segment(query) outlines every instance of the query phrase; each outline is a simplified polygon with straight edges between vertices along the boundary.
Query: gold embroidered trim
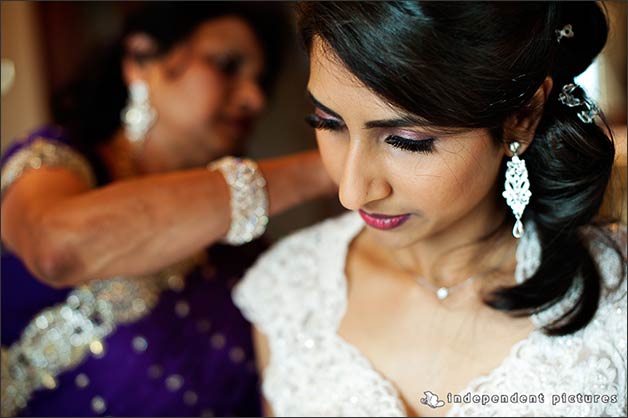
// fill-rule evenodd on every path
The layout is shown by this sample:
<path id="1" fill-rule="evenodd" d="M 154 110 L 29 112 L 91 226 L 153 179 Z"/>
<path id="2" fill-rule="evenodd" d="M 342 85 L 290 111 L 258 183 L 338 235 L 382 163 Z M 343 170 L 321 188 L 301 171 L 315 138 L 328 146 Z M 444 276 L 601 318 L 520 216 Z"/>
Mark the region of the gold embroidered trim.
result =
<path id="1" fill-rule="evenodd" d="M 0 193 L 4 196 L 5 191 L 23 174 L 27 171 L 44 167 L 63 167 L 72 170 L 77 174 L 93 188 L 95 185 L 95 178 L 88 160 L 67 145 L 60 143 L 49 141 L 42 137 L 35 140 L 28 146 L 18 151 L 8 159 L 1 172 L 1 184 Z"/>
<path id="2" fill-rule="evenodd" d="M 205 261 L 204 253 L 162 270 L 156 274 L 130 278 L 118 277 L 81 286 L 71 291 L 64 302 L 46 309 L 33 318 L 23 331 L 20 339 L 8 348 L 1 349 L 1 416 L 12 416 L 27 405 L 33 391 L 40 389 L 55 389 L 57 385 L 56 377 L 61 373 L 77 366 L 89 355 L 100 357 L 106 352 L 105 338 L 113 332 L 118 325 L 136 321 L 147 315 L 157 304 L 161 291 L 168 288 L 178 291 L 183 289 L 186 275 L 195 267 Z"/>

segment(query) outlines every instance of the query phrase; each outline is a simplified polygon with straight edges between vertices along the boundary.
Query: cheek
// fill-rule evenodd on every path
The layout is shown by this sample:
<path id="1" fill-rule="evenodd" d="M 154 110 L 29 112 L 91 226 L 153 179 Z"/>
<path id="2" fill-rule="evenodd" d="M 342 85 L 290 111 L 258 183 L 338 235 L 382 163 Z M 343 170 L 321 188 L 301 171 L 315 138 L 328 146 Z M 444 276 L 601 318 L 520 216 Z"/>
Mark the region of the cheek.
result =
<path id="1" fill-rule="evenodd" d="M 440 217 L 452 214 L 463 212 L 476 205 L 490 193 L 496 183 L 500 162 L 499 155 L 490 149 L 483 148 L 473 152 L 455 153 L 442 153 L 438 155 L 422 157 L 414 164 L 405 168 L 413 174 L 410 181 L 404 182 L 405 195 L 414 196 L 413 200 L 418 208 L 428 214 Z M 399 173 L 401 179 L 403 173 Z"/>
<path id="2" fill-rule="evenodd" d="M 220 110 L 224 105 L 226 94 L 225 89 L 219 79 L 209 71 L 201 71 L 203 70 L 192 66 L 186 70 L 184 74 L 179 75 L 176 79 L 169 82 L 165 81 L 168 85 L 164 89 L 164 93 L 161 99 L 161 105 L 164 110 L 171 118 L 191 124 L 205 122 L 213 118 Z"/>
<path id="3" fill-rule="evenodd" d="M 212 116 L 219 112 L 226 104 L 228 93 L 224 81 L 216 74 L 212 71 L 208 71 L 206 67 L 202 66 L 197 66 L 190 69 L 188 76 L 184 81 L 181 100 L 188 103 L 189 111 L 194 112 L 202 113 L 208 116 Z"/>
<path id="4" fill-rule="evenodd" d="M 316 137 L 322 160 L 327 172 L 337 186 L 341 179 L 347 147 L 346 142 L 340 139 L 330 138 L 328 133 L 317 132 Z"/>

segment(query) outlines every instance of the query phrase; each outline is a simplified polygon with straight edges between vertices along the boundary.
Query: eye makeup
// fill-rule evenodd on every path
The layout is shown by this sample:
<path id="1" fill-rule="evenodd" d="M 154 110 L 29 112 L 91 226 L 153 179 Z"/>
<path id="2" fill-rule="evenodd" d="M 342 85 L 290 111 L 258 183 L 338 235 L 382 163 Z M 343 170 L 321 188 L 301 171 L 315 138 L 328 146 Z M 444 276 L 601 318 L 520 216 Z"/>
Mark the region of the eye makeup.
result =
<path id="1" fill-rule="evenodd" d="M 433 151 L 435 138 L 431 137 L 412 138 L 418 135 L 411 131 L 405 130 L 398 133 L 386 136 L 384 142 L 395 148 L 410 152 L 429 153 Z M 322 117 L 315 113 L 306 116 L 306 121 L 312 128 L 317 130 L 336 131 L 342 130 L 345 126 L 343 122 L 334 118 L 330 118 Z"/>
<path id="2" fill-rule="evenodd" d="M 412 152 L 429 153 L 433 152 L 435 138 L 428 138 L 419 140 L 411 139 L 403 137 L 396 135 L 389 135 L 385 140 L 386 143 L 396 148 Z"/>
<path id="3" fill-rule="evenodd" d="M 412 152 L 431 153 L 433 150 L 435 138 L 429 135 L 416 132 L 409 129 L 395 129 L 392 133 L 385 138 L 384 142 L 396 148 Z"/>
<path id="4" fill-rule="evenodd" d="M 410 129 L 402 129 L 409 126 L 410 123 L 408 118 L 399 118 L 397 119 L 390 119 L 373 121 L 369 121 L 364 125 L 365 129 L 378 129 L 386 133 L 383 141 L 387 144 L 395 148 L 414 153 L 429 153 L 433 152 L 435 142 L 436 138 L 425 134 L 421 134 Z M 336 113 L 322 104 L 308 90 L 308 97 L 314 106 L 314 112 L 306 117 L 305 121 L 314 129 L 328 131 L 341 131 L 347 127 L 341 117 Z"/>
<path id="5" fill-rule="evenodd" d="M 314 113 L 307 116 L 305 120 L 307 124 L 311 126 L 314 129 L 319 130 L 338 131 L 344 127 L 344 123 L 336 119 L 323 118 L 318 115 Z"/>

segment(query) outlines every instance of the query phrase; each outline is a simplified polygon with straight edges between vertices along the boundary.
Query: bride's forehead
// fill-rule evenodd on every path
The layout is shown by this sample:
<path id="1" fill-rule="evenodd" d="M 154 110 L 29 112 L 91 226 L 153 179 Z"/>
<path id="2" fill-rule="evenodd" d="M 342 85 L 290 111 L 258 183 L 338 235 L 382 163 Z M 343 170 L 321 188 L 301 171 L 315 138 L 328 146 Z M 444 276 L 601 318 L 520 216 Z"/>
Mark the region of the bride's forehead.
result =
<path id="1" fill-rule="evenodd" d="M 322 79 L 328 82 L 333 81 L 350 86 L 359 87 L 363 85 L 355 75 L 354 76 L 331 47 L 319 38 L 315 36 L 310 53 L 310 78 Z"/>
<path id="2" fill-rule="evenodd" d="M 368 88 L 353 74 L 349 70 L 328 45 L 315 38 L 311 49 L 310 66 L 310 76 L 307 88 L 315 99 L 338 113 L 345 112 L 350 112 L 368 120 L 381 118 L 386 115 L 390 116 L 399 115 L 392 106 Z"/>

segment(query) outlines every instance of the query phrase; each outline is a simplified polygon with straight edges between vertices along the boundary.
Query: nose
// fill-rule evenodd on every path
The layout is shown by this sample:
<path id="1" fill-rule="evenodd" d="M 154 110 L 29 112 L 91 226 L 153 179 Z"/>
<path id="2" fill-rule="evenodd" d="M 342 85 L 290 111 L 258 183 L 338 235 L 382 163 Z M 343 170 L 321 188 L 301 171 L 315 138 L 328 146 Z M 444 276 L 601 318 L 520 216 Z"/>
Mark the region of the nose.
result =
<path id="1" fill-rule="evenodd" d="M 250 113 L 255 114 L 260 112 L 264 108 L 266 101 L 265 94 L 257 81 L 255 80 L 246 79 L 241 81 L 236 95 L 236 99 L 239 107 Z"/>
<path id="2" fill-rule="evenodd" d="M 356 141 L 351 141 L 345 159 L 344 168 L 341 179 L 339 183 L 339 198 L 342 205 L 349 210 L 357 210 L 371 203 L 384 199 L 390 195 L 392 191 L 390 184 L 388 183 L 380 166 L 379 160 L 376 154 L 376 150 L 369 144 Z"/>

